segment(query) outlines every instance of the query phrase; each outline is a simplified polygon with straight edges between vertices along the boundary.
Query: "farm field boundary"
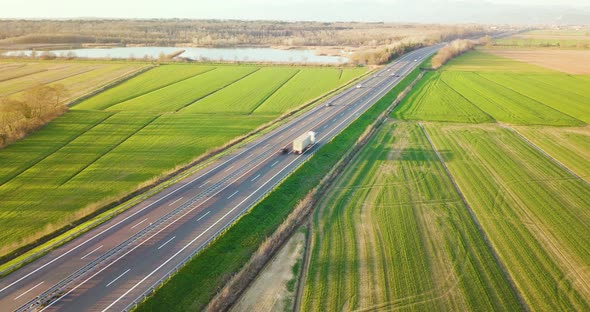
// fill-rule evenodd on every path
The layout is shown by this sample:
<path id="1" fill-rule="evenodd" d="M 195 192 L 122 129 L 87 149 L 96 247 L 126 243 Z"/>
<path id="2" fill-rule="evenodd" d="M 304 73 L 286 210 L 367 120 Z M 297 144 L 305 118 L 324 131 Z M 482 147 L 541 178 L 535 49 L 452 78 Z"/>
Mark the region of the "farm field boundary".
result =
<path id="1" fill-rule="evenodd" d="M 365 130 L 333 167 L 318 184 L 305 195 L 274 233 L 267 238 L 244 267 L 237 273 L 208 305 L 206 311 L 221 311 L 229 309 L 239 298 L 242 293 L 246 290 L 266 264 L 299 227 L 303 224 L 313 209 L 329 190 L 334 181 L 338 179 L 341 174 L 372 137 L 386 119 L 388 114 L 398 105 L 400 101 L 422 77 L 424 73 L 420 73 L 416 78 L 399 93 L 395 99 Z"/>
<path id="2" fill-rule="evenodd" d="M 478 231 L 486 245 L 487 248 L 493 256 L 495 262 L 502 272 L 504 277 L 508 282 L 514 294 L 516 294 L 521 309 L 525 311 L 529 310 L 529 308 L 522 297 L 514 281 L 509 274 L 503 262 L 491 243 L 487 234 L 482 227 L 480 222 L 477 218 L 472 208 L 466 199 L 458 184 L 449 170 L 446 163 L 422 124 L 419 122 L 418 124 L 422 132 L 426 138 L 430 146 L 435 153 L 438 159 L 455 190 L 461 199 Z"/>
<path id="3" fill-rule="evenodd" d="M 548 159 L 568 172 L 573 176 L 585 183 L 590 187 L 590 182 L 580 176 L 575 172 L 557 159 L 552 156 L 544 150 L 539 146 L 534 143 L 527 138 L 517 130 L 515 128 L 505 125 L 501 125 L 506 129 L 511 131 L 521 138 L 521 139 L 541 153 Z"/>
<path id="4" fill-rule="evenodd" d="M 389 106 L 396 97 L 420 72 L 417 68 L 412 73 L 330 142 L 325 145 L 297 170 L 252 208 L 236 222 L 194 257 L 165 283 L 156 290 L 154 294 L 138 305 L 136 311 L 154 311 L 164 308 L 169 309 L 173 306 L 176 311 L 203 309 L 207 304 L 242 266 L 246 264 L 265 239 L 275 231 L 299 202 L 333 167 L 383 111 Z"/>
<path id="5" fill-rule="evenodd" d="M 163 173 L 158 177 L 139 185 L 137 189 L 119 198 L 108 199 L 97 204 L 100 208 L 70 224 L 38 239 L 31 243 L 1 257 L 0 258 L 0 276 L 6 275 L 24 265 L 33 261 L 53 249 L 58 247 L 91 229 L 105 222 L 141 201 L 199 170 L 211 162 L 279 126 L 293 117 L 303 113 L 312 108 L 316 104 L 338 92 L 352 85 L 372 73 L 372 71 L 368 71 L 349 82 L 331 90 L 284 114 L 272 121 L 262 125 L 256 129 L 225 144 L 213 149 L 183 165 L 179 165 L 175 168 Z M 105 119 L 113 114 L 105 110 Z M 78 136 L 70 138 L 68 142 L 75 140 Z M 97 122 L 93 126 L 99 125 L 104 118 Z M 72 113 L 82 113 L 74 109 Z M 68 144 L 66 143 L 53 152 Z M 89 127 L 83 131 L 89 131 Z"/>

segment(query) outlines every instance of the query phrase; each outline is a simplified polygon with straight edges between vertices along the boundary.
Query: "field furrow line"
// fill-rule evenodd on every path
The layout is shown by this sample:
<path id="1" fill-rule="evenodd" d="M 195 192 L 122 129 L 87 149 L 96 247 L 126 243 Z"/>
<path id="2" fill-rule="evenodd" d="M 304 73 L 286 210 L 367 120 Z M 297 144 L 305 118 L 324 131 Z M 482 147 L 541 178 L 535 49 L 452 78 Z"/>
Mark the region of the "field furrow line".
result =
<path id="1" fill-rule="evenodd" d="M 175 111 L 175 112 L 179 112 L 184 109 L 196 104 L 197 102 L 202 100 L 226 88 L 243 80 L 257 72 L 263 68 L 264 67 L 259 67 L 253 71 L 243 76 L 238 79 L 231 82 L 227 84 L 222 87 L 215 90 L 203 96 L 188 104 L 183 106 Z"/>
<path id="2" fill-rule="evenodd" d="M 194 75 L 189 76 L 180 80 L 169 83 L 165 85 L 160 86 L 156 88 L 140 94 L 126 98 L 123 99 L 119 102 L 114 103 L 107 106 L 101 107 L 101 110 L 106 110 L 111 107 L 124 102 L 143 96 L 151 93 L 160 91 L 162 89 L 184 81 L 198 76 L 209 72 L 213 70 L 217 69 L 217 67 L 213 67 L 213 68 L 200 72 Z M 144 73 L 156 67 L 154 67 L 149 69 L 141 73 Z M 126 78 L 123 82 L 128 80 Z"/>
<path id="3" fill-rule="evenodd" d="M 530 97 L 515 90 L 514 89 L 489 79 L 489 78 L 485 77 L 479 73 L 475 72 L 476 75 L 485 80 L 500 87 L 504 88 L 518 94 L 519 95 L 532 101 L 533 101 L 550 110 L 564 115 L 576 121 L 581 125 L 585 125 L 586 123 L 562 111 L 552 107 L 548 105 Z"/>
<path id="4" fill-rule="evenodd" d="M 497 266 L 500 268 L 504 277 L 508 282 L 513 292 L 517 298 L 521 308 L 525 311 L 529 311 L 530 309 L 509 273 L 505 265 L 501 260 L 497 252 L 493 247 L 488 237 L 481 224 L 475 215 L 474 211 L 467 201 L 456 181 L 453 177 L 444 160 L 435 146 L 431 138 L 421 122 L 418 123 L 431 148 L 435 153 L 445 172 L 458 195 L 465 206 L 470 216 L 482 238 L 485 243 L 487 248 L 493 256 Z"/>
<path id="5" fill-rule="evenodd" d="M 534 143 L 527 138 L 517 130 L 507 125 L 500 124 L 501 127 L 510 131 L 516 135 L 530 146 L 542 154 L 548 159 L 566 171 L 570 174 L 577 179 L 581 181 L 590 187 L 590 182 L 581 177 L 564 164 L 549 154 L 539 146 Z"/>
<path id="6" fill-rule="evenodd" d="M 440 80 L 444 85 L 445 85 L 451 90 L 452 90 L 458 95 L 464 99 L 464 100 L 472 105 L 478 110 L 485 115 L 491 120 L 495 123 L 497 123 L 497 120 L 491 115 L 485 111 L 477 105 L 464 96 L 464 95 L 448 84 L 442 77 L 442 74 Z"/>
<path id="7" fill-rule="evenodd" d="M 150 120 L 144 125 L 131 133 L 118 143 L 114 145 L 108 149 L 103 153 L 99 155 L 93 160 L 81 168 L 70 177 L 58 186 L 60 187 L 66 184 L 77 176 L 81 173 L 86 169 L 98 161 L 106 155 L 122 144 L 128 140 L 133 136 L 148 126 L 162 115 L 158 115 Z"/>
<path id="8" fill-rule="evenodd" d="M 192 101 L 186 104 L 175 110 L 175 112 L 178 112 L 187 107 L 192 105 L 205 98 L 214 94 L 215 93 L 220 91 L 244 79 L 258 71 L 263 67 L 261 67 L 247 74 L 216 89 Z"/>
<path id="9" fill-rule="evenodd" d="M 69 75 L 44 82 L 44 86 L 49 84 L 54 83 L 70 78 L 83 74 L 90 72 L 99 68 L 91 68 L 86 70 L 79 72 L 74 73 Z M 4 95 L 7 96 L 15 94 L 16 94 L 25 90 L 31 89 L 29 88 L 31 87 L 26 87 Z M 42 72 L 44 71 L 39 71 Z"/>
<path id="10" fill-rule="evenodd" d="M 90 125 L 78 134 L 73 137 L 72 138 L 48 153 L 44 156 L 33 162 L 31 165 L 16 172 L 2 183 L 0 183 L 0 187 L 9 182 L 20 175 L 41 162 L 57 152 L 63 148 L 67 146 L 72 142 L 97 126 L 111 117 L 115 115 L 114 113 L 108 115 L 104 118 Z"/>
<path id="11" fill-rule="evenodd" d="M 247 115 L 251 115 L 254 111 L 268 100 L 272 95 L 278 91 L 302 71 L 299 69 L 282 83 L 274 89 L 272 90 L 259 101 L 252 109 Z"/>
<path id="12" fill-rule="evenodd" d="M 0 82 L 5 82 L 11 80 L 20 78 L 43 72 L 48 71 L 48 69 L 44 68 L 46 69 L 41 69 L 36 71 L 25 73 L 24 73 L 20 75 L 15 76 L 3 79 L 0 79 Z"/>

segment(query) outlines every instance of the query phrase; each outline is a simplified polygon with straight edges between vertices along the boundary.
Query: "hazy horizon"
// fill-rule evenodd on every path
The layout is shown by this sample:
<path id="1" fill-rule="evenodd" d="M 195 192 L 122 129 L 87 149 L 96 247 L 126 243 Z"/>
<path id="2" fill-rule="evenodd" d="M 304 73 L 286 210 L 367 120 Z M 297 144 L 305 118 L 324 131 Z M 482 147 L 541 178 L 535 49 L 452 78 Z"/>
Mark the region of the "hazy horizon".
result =
<path id="1" fill-rule="evenodd" d="M 377 0 L 364 1 L 360 0 L 291 0 L 278 2 L 267 0 L 240 0 L 217 1 L 207 0 L 196 3 L 188 0 L 179 0 L 168 2 L 164 5 L 158 2 L 105 0 L 91 3 L 71 0 L 61 0 L 51 1 L 31 0 L 26 2 L 13 4 L 3 9 L 0 18 L 7 19 L 19 19 L 23 18 L 38 19 L 115 18 L 131 18 L 135 19 L 148 18 L 225 19 L 252 20 L 317 21 L 402 22 L 493 22 L 497 19 L 498 23 L 511 22 L 506 18 L 516 19 L 521 18 L 523 23 L 540 22 L 547 16 L 558 19 L 564 15 L 585 15 L 590 13 L 590 4 L 585 0 L 525 0 L 515 4 L 507 0 L 470 0 L 458 1 L 436 0 L 395 0 L 391 1 Z"/>

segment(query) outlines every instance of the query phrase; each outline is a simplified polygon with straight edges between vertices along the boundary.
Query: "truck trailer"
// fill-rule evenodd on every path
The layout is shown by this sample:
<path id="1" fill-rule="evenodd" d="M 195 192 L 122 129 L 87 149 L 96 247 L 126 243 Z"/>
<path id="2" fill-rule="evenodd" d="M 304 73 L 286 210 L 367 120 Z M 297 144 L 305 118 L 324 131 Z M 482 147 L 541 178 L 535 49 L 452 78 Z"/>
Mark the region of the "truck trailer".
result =
<path id="1" fill-rule="evenodd" d="M 316 132 L 310 131 L 300 136 L 293 141 L 293 153 L 300 154 L 301 154 L 308 148 L 316 142 L 315 133 Z"/>

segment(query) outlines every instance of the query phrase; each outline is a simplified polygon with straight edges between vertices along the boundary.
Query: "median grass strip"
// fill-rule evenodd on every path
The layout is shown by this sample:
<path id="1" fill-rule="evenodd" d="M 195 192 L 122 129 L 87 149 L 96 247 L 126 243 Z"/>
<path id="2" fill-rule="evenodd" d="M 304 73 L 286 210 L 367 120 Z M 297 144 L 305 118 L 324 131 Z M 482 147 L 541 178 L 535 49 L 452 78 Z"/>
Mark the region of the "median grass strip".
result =
<path id="1" fill-rule="evenodd" d="M 318 150 L 311 159 L 304 164 L 273 191 L 205 249 L 197 255 L 150 297 L 137 307 L 137 311 L 152 311 L 171 310 L 176 311 L 201 310 L 232 275 L 240 269 L 250 258 L 267 236 L 273 233 L 295 206 L 330 170 L 349 149 L 358 138 L 393 101 L 402 90 L 418 76 L 420 70 L 415 70 L 367 111 L 331 141 Z"/>

